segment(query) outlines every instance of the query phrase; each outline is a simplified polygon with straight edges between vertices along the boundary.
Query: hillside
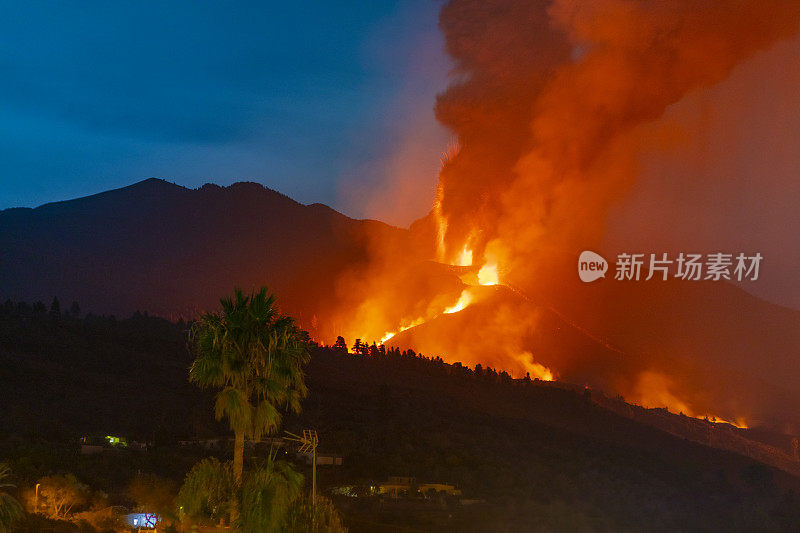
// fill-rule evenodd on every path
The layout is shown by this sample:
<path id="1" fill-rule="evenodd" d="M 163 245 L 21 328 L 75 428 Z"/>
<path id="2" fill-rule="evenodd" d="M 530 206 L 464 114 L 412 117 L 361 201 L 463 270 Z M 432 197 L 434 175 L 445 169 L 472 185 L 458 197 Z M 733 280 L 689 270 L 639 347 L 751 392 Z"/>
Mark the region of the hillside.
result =
<path id="1" fill-rule="evenodd" d="M 670 282 L 639 285 L 612 283 L 576 287 L 565 279 L 552 294 L 528 294 L 502 286 L 471 288 L 475 303 L 460 312 L 443 315 L 395 335 L 386 344 L 404 349 L 411 347 L 470 365 L 481 363 L 525 373 L 524 366 L 515 357 L 524 357 L 553 370 L 564 381 L 603 389 L 652 406 L 668 406 L 671 410 L 699 416 L 713 415 L 733 421 L 741 417 L 751 426 L 766 426 L 788 433 L 796 433 L 800 423 L 800 388 L 796 387 L 800 350 L 800 312 L 764 302 L 729 284 Z"/>
<path id="2" fill-rule="evenodd" d="M 368 220 L 353 220 L 321 204 L 303 205 L 258 184 L 238 183 L 225 188 L 209 184 L 194 191 L 154 178 L 121 189 L 31 209 L 11 209 L 0 212 L 0 298 L 49 302 L 57 295 L 66 306 L 75 299 L 88 311 L 125 316 L 137 310 L 168 318 L 190 318 L 215 305 L 220 294 L 228 294 L 234 286 L 249 288 L 266 284 L 279 295 L 284 311 L 297 317 L 313 338 L 332 342 L 338 334 L 360 335 L 361 321 L 376 320 L 377 339 L 385 331 L 453 303 L 464 288 L 465 271 L 429 261 L 434 226 L 429 215 L 405 230 Z M 520 369 L 520 357 L 532 357 L 566 381 L 602 389 L 648 405 L 668 405 L 673 411 L 746 420 L 750 427 L 760 426 L 795 435 L 800 427 L 800 389 L 795 385 L 800 369 L 800 312 L 763 301 L 728 283 L 669 281 L 580 283 L 574 273 L 574 258 L 566 257 L 557 271 L 542 274 L 546 282 L 523 288 L 479 287 L 485 296 L 460 313 L 443 315 L 393 337 L 390 344 L 440 356 L 448 362 L 479 363 L 513 371 Z M 378 310 L 354 314 L 368 297 L 379 304 Z"/>
<path id="3" fill-rule="evenodd" d="M 732 432 L 756 445 L 748 430 L 716 428 L 709 423 L 626 405 L 636 416 L 620 415 L 598 391 L 588 394 L 564 385 L 512 379 L 489 369 L 481 372 L 404 352 L 361 357 L 318 346 L 307 369 L 310 391 L 301 416 L 286 417 L 285 429 L 317 428 L 325 451 L 340 453 L 346 461 L 340 470 L 320 470 L 320 487 L 376 482 L 395 474 L 458 484 L 466 498 L 485 500 L 484 504 L 451 512 L 411 510 L 361 499 L 337 500 L 355 531 L 380 529 L 363 525 L 392 522 L 420 529 L 485 530 L 548 530 L 548 524 L 570 525 L 570 530 L 640 530 L 733 529 L 747 525 L 789 530 L 800 524 L 796 494 L 800 493 L 800 478 L 740 455 L 711 448 L 658 429 L 655 419 L 708 432 Z M 190 357 L 183 342 L 185 325 L 142 315 L 122 320 L 50 312 L 43 307 L 5 304 L 0 323 L 0 379 L 5 393 L 0 398 L 2 453 L 16 463 L 23 478 L 35 479 L 42 469 L 71 467 L 87 482 L 114 495 L 128 470 L 143 469 L 178 478 L 191 462 L 174 446 L 178 439 L 227 435 L 226 429 L 212 420 L 211 396 L 189 385 L 186 378 Z M 131 458 L 110 477 L 104 470 L 114 459 L 82 459 L 62 450 L 58 460 L 43 449 L 64 450 L 66 444 L 85 434 L 117 434 L 156 442 L 155 454 Z M 36 460 L 24 459 L 35 442 Z"/>
<path id="4" fill-rule="evenodd" d="M 149 179 L 130 186 L 79 199 L 43 205 L 34 209 L 10 209 L 0 212 L 0 298 L 50 301 L 55 295 L 65 302 L 80 301 L 84 308 L 99 313 L 129 314 L 137 310 L 170 317 L 191 317 L 215 304 L 219 294 L 227 293 L 235 286 L 249 288 L 267 283 L 283 296 L 282 305 L 311 328 L 313 316 L 326 312 L 337 299 L 335 279 L 347 269 L 358 269 L 369 257 L 369 242 L 373 239 L 389 242 L 399 239 L 398 248 L 403 248 L 404 233 L 381 222 L 353 220 L 321 204 L 302 205 L 279 193 L 254 183 L 237 183 L 228 187 L 209 185 L 193 190 L 156 179 Z"/>

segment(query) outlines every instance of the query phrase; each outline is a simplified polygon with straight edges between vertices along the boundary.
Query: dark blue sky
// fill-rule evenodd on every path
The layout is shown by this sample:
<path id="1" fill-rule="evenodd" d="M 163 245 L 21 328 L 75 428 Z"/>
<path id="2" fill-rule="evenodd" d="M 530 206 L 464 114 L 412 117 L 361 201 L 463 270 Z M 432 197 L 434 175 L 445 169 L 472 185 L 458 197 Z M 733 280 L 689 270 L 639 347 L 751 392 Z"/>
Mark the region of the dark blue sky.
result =
<path id="1" fill-rule="evenodd" d="M 209 181 L 221 184 L 242 180 L 258 181 L 304 202 L 326 202 L 354 216 L 372 215 L 400 223 L 425 213 L 432 193 L 439 156 L 449 136 L 434 122 L 432 108 L 436 92 L 445 87 L 447 66 L 436 26 L 439 4 L 430 0 L 296 3 L 236 2 L 38 2 L 7 0 L 0 4 L 0 208 L 37 205 L 119 187 L 151 176 L 194 187 Z M 401 199 L 390 184 L 398 178 L 415 182 Z"/>

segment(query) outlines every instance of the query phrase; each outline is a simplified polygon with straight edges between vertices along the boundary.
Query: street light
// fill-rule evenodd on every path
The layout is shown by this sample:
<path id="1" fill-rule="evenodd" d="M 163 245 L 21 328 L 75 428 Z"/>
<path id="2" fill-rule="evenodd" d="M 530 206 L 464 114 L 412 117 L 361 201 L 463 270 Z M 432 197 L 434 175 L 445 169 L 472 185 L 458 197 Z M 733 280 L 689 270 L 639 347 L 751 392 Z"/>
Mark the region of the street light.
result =
<path id="1" fill-rule="evenodd" d="M 310 451 L 312 455 L 312 495 L 311 499 L 312 507 L 315 507 L 316 479 L 316 451 L 318 443 L 318 436 L 316 430 L 304 429 L 302 437 L 287 431 L 285 432 L 290 436 L 283 438 L 302 444 L 298 450 L 301 453 L 307 453 Z"/>
<path id="2" fill-rule="evenodd" d="M 37 483 L 35 486 L 35 499 L 34 514 L 38 514 L 38 496 L 39 488 L 41 484 Z"/>

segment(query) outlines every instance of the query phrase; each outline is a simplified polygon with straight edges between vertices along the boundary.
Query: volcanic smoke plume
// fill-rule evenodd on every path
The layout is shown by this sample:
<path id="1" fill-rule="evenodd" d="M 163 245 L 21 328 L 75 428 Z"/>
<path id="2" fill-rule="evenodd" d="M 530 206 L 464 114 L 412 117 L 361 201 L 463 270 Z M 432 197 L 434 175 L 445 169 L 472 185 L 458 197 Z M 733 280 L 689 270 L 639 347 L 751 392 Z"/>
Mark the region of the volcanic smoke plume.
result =
<path id="1" fill-rule="evenodd" d="M 437 100 L 437 118 L 457 133 L 460 149 L 441 172 L 437 213 L 443 218 L 445 257 L 452 257 L 464 244 L 502 266 L 506 278 L 526 287 L 537 283 L 539 271 L 566 251 L 571 260 L 577 250 L 594 247 L 602 237 L 605 215 L 611 203 L 618 200 L 636 179 L 637 126 L 657 120 L 667 108 L 691 91 L 722 81 L 741 60 L 797 32 L 800 3 L 790 0 L 711 1 L 557 0 L 553 2 L 453 0 L 442 9 L 440 24 L 459 79 Z"/>
<path id="2" fill-rule="evenodd" d="M 457 135 L 457 146 L 445 158 L 431 215 L 411 227 L 418 248 L 402 253 L 468 269 L 452 271 L 473 288 L 453 284 L 433 263 L 425 267 L 433 276 L 416 271 L 382 243 L 376 243 L 371 267 L 343 283 L 346 291 L 369 295 L 350 314 L 355 325 L 346 332 L 373 340 L 405 337 L 409 345 L 424 339 L 427 351 L 469 363 L 486 362 L 519 374 L 536 369 L 531 375 L 555 375 L 602 385 L 647 403 L 662 403 L 696 416 L 713 412 L 732 418 L 741 414 L 749 398 L 722 401 L 727 382 L 746 388 L 742 377 L 720 360 L 702 360 L 705 354 L 669 324 L 642 321 L 625 323 L 625 313 L 607 313 L 619 322 L 593 321 L 584 299 L 642 304 L 639 292 L 618 296 L 610 288 L 578 287 L 575 281 L 575 261 L 581 250 L 594 249 L 603 241 L 606 215 L 613 203 L 622 201 L 637 177 L 639 156 L 654 139 L 641 130 L 659 120 L 668 108 L 688 95 L 724 81 L 736 66 L 758 52 L 797 34 L 800 5 L 796 0 L 668 1 L 616 0 L 450 0 L 441 11 L 440 24 L 454 67 L 452 85 L 436 100 L 436 117 Z M 560 359 L 555 344 L 540 344 L 554 349 L 531 354 L 537 325 L 555 317 L 602 347 L 602 353 L 592 354 L 563 340 Z M 454 326 L 450 311 L 498 297 L 503 306 L 473 305 L 486 319 Z M 592 331 L 629 330 L 652 328 L 631 338 L 623 351 Z M 648 296 L 679 301 L 685 289 L 648 287 Z M 490 349 L 476 339 L 495 339 L 512 350 Z M 456 343 L 457 329 L 468 332 L 469 345 Z M 486 292 L 498 280 L 510 289 Z M 686 336 L 697 321 L 685 320 Z M 666 338 L 657 348 L 647 344 Z M 783 392 L 792 385 L 780 382 Z M 775 399 L 765 409 L 775 410 Z"/>

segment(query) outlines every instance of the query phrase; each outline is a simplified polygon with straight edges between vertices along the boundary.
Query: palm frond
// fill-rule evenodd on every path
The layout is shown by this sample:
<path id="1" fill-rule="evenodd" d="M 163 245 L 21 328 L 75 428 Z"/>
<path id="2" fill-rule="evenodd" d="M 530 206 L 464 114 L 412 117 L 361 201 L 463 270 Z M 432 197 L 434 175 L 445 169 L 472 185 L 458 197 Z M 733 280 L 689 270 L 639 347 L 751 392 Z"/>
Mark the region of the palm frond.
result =
<path id="1" fill-rule="evenodd" d="M 280 425 L 282 417 L 279 411 L 268 401 L 262 401 L 257 403 L 253 411 L 252 422 L 252 437 L 258 439 L 265 435 L 276 432 Z"/>
<path id="2" fill-rule="evenodd" d="M 203 515 L 217 517 L 227 515 L 235 501 L 235 480 L 230 462 L 221 463 L 217 458 L 207 458 L 196 464 L 187 474 L 178 496 L 179 504 L 189 516 L 195 517 Z"/>
<path id="3" fill-rule="evenodd" d="M 0 463 L 0 533 L 4 533 L 12 531 L 15 524 L 21 520 L 24 514 L 21 504 L 11 495 L 4 490 L 16 487 L 7 481 L 10 478 L 11 472 L 10 466 L 5 463 Z"/>
<path id="4" fill-rule="evenodd" d="M 215 416 L 218 421 L 224 418 L 228 418 L 231 427 L 234 431 L 249 434 L 251 433 L 252 424 L 253 408 L 245 392 L 235 387 L 228 386 L 223 389 L 216 395 L 215 406 Z"/>
<path id="5" fill-rule="evenodd" d="M 303 481 L 303 476 L 286 463 L 282 461 L 276 461 L 272 456 L 249 472 L 243 484 L 241 494 L 241 512 L 238 524 L 243 533 L 268 532 L 276 532 L 284 530 L 292 506 L 301 496 Z"/>
<path id="6" fill-rule="evenodd" d="M 218 419 L 228 417 L 232 430 L 245 432 L 246 436 L 255 437 L 277 430 L 280 419 L 277 408 L 287 408 L 295 413 L 300 411 L 300 402 L 307 394 L 302 366 L 308 361 L 309 355 L 301 332 L 292 318 L 278 313 L 275 306 L 275 297 L 264 287 L 247 295 L 239 288 L 235 289 L 233 296 L 220 299 L 221 313 L 205 313 L 190 331 L 190 343 L 197 356 L 190 370 L 190 380 L 202 387 L 220 388 L 215 405 L 215 413 Z M 266 401 L 272 408 L 268 411 L 260 405 Z"/>

